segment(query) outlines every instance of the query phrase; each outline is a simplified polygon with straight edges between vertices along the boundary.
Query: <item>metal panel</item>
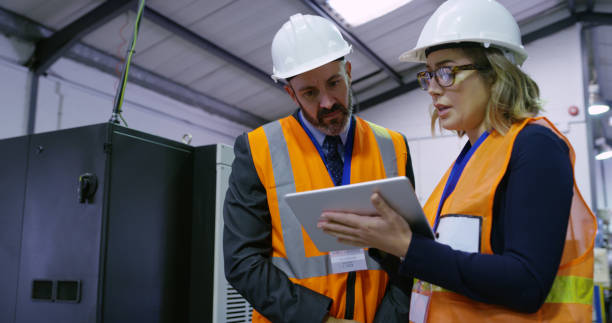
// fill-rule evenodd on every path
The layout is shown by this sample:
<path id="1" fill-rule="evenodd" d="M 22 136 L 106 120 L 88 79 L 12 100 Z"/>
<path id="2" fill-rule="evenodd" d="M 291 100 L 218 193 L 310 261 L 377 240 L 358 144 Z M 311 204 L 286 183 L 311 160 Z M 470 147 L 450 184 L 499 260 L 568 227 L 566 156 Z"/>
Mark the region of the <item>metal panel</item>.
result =
<path id="1" fill-rule="evenodd" d="M 245 107 L 246 110 L 251 111 L 256 111 L 263 119 L 272 120 L 289 115 L 294 112 L 297 108 L 296 104 L 291 100 L 288 94 L 277 93 L 279 91 L 272 91 L 272 89 L 268 89 L 249 97 L 238 103 L 241 106 Z"/>
<path id="2" fill-rule="evenodd" d="M 2 181 L 0 188 L 0 262 L 2 266 L 2 275 L 0 275 L 0 322 L 14 322 L 16 305 L 16 301 L 21 245 L 23 212 L 25 197 L 25 189 L 28 153 L 29 136 L 0 140 L 0 149 L 3 153 L 3 158 L 0 158 L 0 177 Z"/>
<path id="3" fill-rule="evenodd" d="M 145 17 L 185 40 L 201 48 L 248 73 L 253 77 L 263 82 L 277 87 L 282 90 L 282 86 L 278 86 L 271 80 L 270 75 L 247 62 L 241 58 L 233 54 L 213 43 L 207 39 L 176 23 L 152 9 L 145 10 Z"/>
<path id="4" fill-rule="evenodd" d="M 123 58 L 129 42 L 133 33 L 133 26 L 135 18 L 135 12 L 129 11 L 120 15 L 97 29 L 83 38 L 82 42 L 112 54 L 119 58 Z M 146 19 L 142 19 L 140 30 L 136 46 L 136 52 L 134 58 L 134 63 L 138 65 L 138 57 L 158 42 L 162 41 L 171 36 L 171 33 Z"/>
<path id="5" fill-rule="evenodd" d="M 2 0 L 2 7 L 25 16 L 50 28 L 58 30 L 71 23 L 104 2 L 104 0 Z"/>
<path id="6" fill-rule="evenodd" d="M 240 57 L 244 57 L 248 62 L 249 58 L 246 54 L 265 44 L 270 44 L 275 34 L 285 21 L 294 13 L 307 10 L 297 2 L 273 0 L 260 0 L 258 1 L 235 1 L 189 26 L 189 29 Z"/>
<path id="7" fill-rule="evenodd" d="M 185 51 L 179 56 L 170 60 L 167 64 L 171 64 L 175 61 L 180 59 L 181 62 L 176 64 L 176 70 L 168 74 L 172 79 L 180 83 L 187 85 L 191 84 L 203 76 L 213 72 L 214 70 L 218 69 L 221 64 L 218 59 L 198 49 L 190 50 Z"/>
<path id="8" fill-rule="evenodd" d="M 147 0 L 147 6 L 159 12 L 170 19 L 179 22 L 184 26 L 189 26 L 193 23 L 202 19 L 204 19 L 209 15 L 238 0 L 208 0 L 204 1 L 194 0 L 178 0 L 174 1 L 160 0 Z"/>
<path id="9" fill-rule="evenodd" d="M 32 135 L 29 147 L 29 156 L 26 199 L 23 220 L 23 238 L 21 252 L 16 314 L 16 323 L 39 323 L 43 318 L 48 322 L 82 323 L 96 321 L 97 290 L 101 232 L 103 193 L 105 188 L 104 175 L 106 155 L 103 149 L 104 140 L 106 136 L 106 125 L 78 128 L 57 132 Z M 32 299 L 33 281 L 37 279 L 81 281 L 82 285 L 80 301 L 76 304 L 72 302 L 56 302 Z M 80 204 L 76 194 L 79 176 L 87 172 L 96 174 L 99 180 L 97 192 L 92 203 Z"/>
<path id="10" fill-rule="evenodd" d="M 158 69 L 167 66 L 166 69 L 171 69 L 176 66 L 167 63 L 186 52 L 202 51 L 194 47 L 190 43 L 183 40 L 178 37 L 172 35 L 161 40 L 137 55 L 133 60 L 141 66 L 147 68 L 153 71 L 160 72 Z M 217 66 L 223 64 L 223 62 L 217 59 L 211 57 L 211 61 L 209 65 Z"/>
<path id="11" fill-rule="evenodd" d="M 213 322 L 213 304 L 216 300 L 214 293 L 214 269 L 216 265 L 216 259 L 214 258 L 215 248 L 222 248 L 222 245 L 216 245 L 215 228 L 216 219 L 215 214 L 216 203 L 215 199 L 216 191 L 216 181 L 210 180 L 216 177 L 216 145 L 196 147 L 193 156 L 193 196 L 198 196 L 193 201 L 192 238 L 190 276 L 190 295 L 189 322 Z"/>
<path id="12" fill-rule="evenodd" d="M 223 244 L 223 203 L 228 186 L 228 182 L 231 171 L 231 166 L 234 156 L 232 148 L 224 145 L 210 145 L 196 148 L 194 154 L 194 196 L 200 197 L 193 200 L 192 253 L 190 291 L 190 312 L 189 322 L 197 323 L 202 322 L 251 322 L 252 308 L 244 298 L 232 288 L 226 280 L 224 273 Z"/>
<path id="13" fill-rule="evenodd" d="M 103 317 L 105 322 L 186 322 L 188 313 L 190 246 L 193 160 L 192 147 L 121 127 L 113 126 L 109 196 L 106 258 L 103 285 Z"/>
<path id="14" fill-rule="evenodd" d="M 272 69 L 271 46 L 271 39 L 270 42 L 262 43 L 256 48 L 246 54 L 243 55 L 246 59 L 254 65 L 267 72 L 272 73 L 273 67 Z"/>
<path id="15" fill-rule="evenodd" d="M 275 87 L 267 86 L 259 82 L 248 74 L 230 66 L 218 69 L 207 75 L 203 78 L 195 81 L 191 84 L 193 88 L 204 93 L 208 93 L 231 104 L 235 104 L 264 89 L 277 88 Z M 281 95 L 286 92 L 284 92 L 276 91 Z"/>

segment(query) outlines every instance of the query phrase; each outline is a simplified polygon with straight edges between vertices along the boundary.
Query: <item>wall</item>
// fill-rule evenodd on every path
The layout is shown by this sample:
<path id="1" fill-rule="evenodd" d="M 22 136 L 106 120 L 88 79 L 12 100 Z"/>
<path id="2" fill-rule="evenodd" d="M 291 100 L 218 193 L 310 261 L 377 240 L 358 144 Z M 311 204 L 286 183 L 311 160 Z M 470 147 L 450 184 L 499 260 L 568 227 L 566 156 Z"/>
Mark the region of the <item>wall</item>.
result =
<path id="1" fill-rule="evenodd" d="M 612 210 L 612 185 L 610 185 L 612 182 L 612 159 L 606 159 L 608 160 L 598 161 L 595 164 L 595 168 L 596 176 L 603 180 L 597 182 L 598 188 L 597 187 L 598 196 L 599 208 Z"/>
<path id="2" fill-rule="evenodd" d="M 118 78 L 68 59 L 61 59 L 51 67 L 47 76 L 40 78 L 35 123 L 35 133 L 43 132 L 109 121 Z M 195 146 L 217 143 L 233 144 L 234 138 L 249 128 L 208 113 L 196 107 L 187 105 L 134 84 L 128 84 L 123 107 L 123 115 L 131 128 L 151 133 L 180 142 L 184 134 L 191 134 L 193 138 L 191 144 Z M 27 134 L 27 128 L 29 105 L 30 73 L 22 65 L 31 54 L 34 47 L 30 44 L 0 35 L 0 94 L 3 98 L 0 104 L 0 139 Z"/>
<path id="3" fill-rule="evenodd" d="M 576 25 L 549 36 L 526 45 L 529 57 L 522 68 L 539 84 L 545 112 L 541 114 L 547 117 L 568 137 L 576 152 L 575 179 L 587 203 L 591 204 L 591 181 L 589 171 L 587 135 L 587 128 L 584 116 L 583 76 L 580 37 L 580 27 Z M 457 156 L 467 139 L 460 139 L 448 132 L 438 133 L 432 138 L 429 119 L 431 99 L 426 92 L 417 89 L 364 111 L 359 114 L 366 119 L 404 133 L 408 139 L 412 156 L 416 179 L 416 193 L 423 203 L 433 190 L 440 178 Z M 567 111 L 572 104 L 580 109 L 579 116 L 570 116 Z"/>
<path id="4" fill-rule="evenodd" d="M 27 128 L 28 98 L 29 78 L 27 69 L 21 65 L 27 58 L 33 50 L 33 46 L 28 43 L 20 41 L 14 38 L 8 38 L 0 34 L 0 138 L 4 138 L 22 135 L 26 133 Z"/>

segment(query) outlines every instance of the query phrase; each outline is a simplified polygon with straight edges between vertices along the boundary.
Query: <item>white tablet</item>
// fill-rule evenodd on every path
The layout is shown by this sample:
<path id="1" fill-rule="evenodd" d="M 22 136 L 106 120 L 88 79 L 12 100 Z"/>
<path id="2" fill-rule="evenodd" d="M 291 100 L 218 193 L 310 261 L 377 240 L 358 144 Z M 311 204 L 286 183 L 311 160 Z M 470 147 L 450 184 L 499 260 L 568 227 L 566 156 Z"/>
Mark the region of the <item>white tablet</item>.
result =
<path id="1" fill-rule="evenodd" d="M 310 191 L 286 194 L 285 200 L 318 249 L 322 252 L 350 249 L 355 249 L 356 247 L 340 243 L 336 238 L 323 232 L 317 225 L 322 211 L 345 211 L 363 214 L 376 213 L 375 209 L 371 203 L 370 198 L 374 191 L 378 191 L 391 207 L 407 220 L 412 230 L 422 235 L 433 239 L 434 235 L 408 178 L 402 176 L 379 180 Z"/>

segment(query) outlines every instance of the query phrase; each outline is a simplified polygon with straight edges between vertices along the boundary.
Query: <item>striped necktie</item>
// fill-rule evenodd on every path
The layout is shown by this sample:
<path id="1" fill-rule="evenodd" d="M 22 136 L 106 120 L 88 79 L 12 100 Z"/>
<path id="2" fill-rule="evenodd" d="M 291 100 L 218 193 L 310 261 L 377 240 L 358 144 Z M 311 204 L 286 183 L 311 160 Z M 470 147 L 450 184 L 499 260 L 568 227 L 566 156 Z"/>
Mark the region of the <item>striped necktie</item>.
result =
<path id="1" fill-rule="evenodd" d="M 329 135 L 325 137 L 322 148 L 323 152 L 325 156 L 325 164 L 330 174 L 335 185 L 338 186 L 342 184 L 343 166 L 343 162 L 339 153 L 338 145 L 341 145 L 341 140 L 339 136 L 329 136 Z"/>

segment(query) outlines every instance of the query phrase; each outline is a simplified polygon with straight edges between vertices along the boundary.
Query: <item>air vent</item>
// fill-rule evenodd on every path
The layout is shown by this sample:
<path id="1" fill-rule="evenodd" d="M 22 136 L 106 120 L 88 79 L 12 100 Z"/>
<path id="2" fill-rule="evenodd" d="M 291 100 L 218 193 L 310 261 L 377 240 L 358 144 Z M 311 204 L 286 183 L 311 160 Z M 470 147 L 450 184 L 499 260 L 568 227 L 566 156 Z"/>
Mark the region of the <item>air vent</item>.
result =
<path id="1" fill-rule="evenodd" d="M 80 299 L 80 281 L 57 281 L 57 295 L 56 300 L 66 302 L 78 302 Z"/>
<path id="2" fill-rule="evenodd" d="M 32 292 L 31 299 L 36 300 L 55 302 L 71 302 L 76 303 L 80 302 L 81 280 L 60 280 L 36 279 L 32 283 Z"/>
<path id="3" fill-rule="evenodd" d="M 34 280 L 32 286 L 32 299 L 38 300 L 53 301 L 53 281 L 49 280 Z"/>
<path id="4" fill-rule="evenodd" d="M 236 323 L 251 322 L 252 318 L 252 313 L 253 309 L 251 305 L 232 287 L 228 283 L 227 287 L 226 296 L 225 322 L 230 323 Z"/>

